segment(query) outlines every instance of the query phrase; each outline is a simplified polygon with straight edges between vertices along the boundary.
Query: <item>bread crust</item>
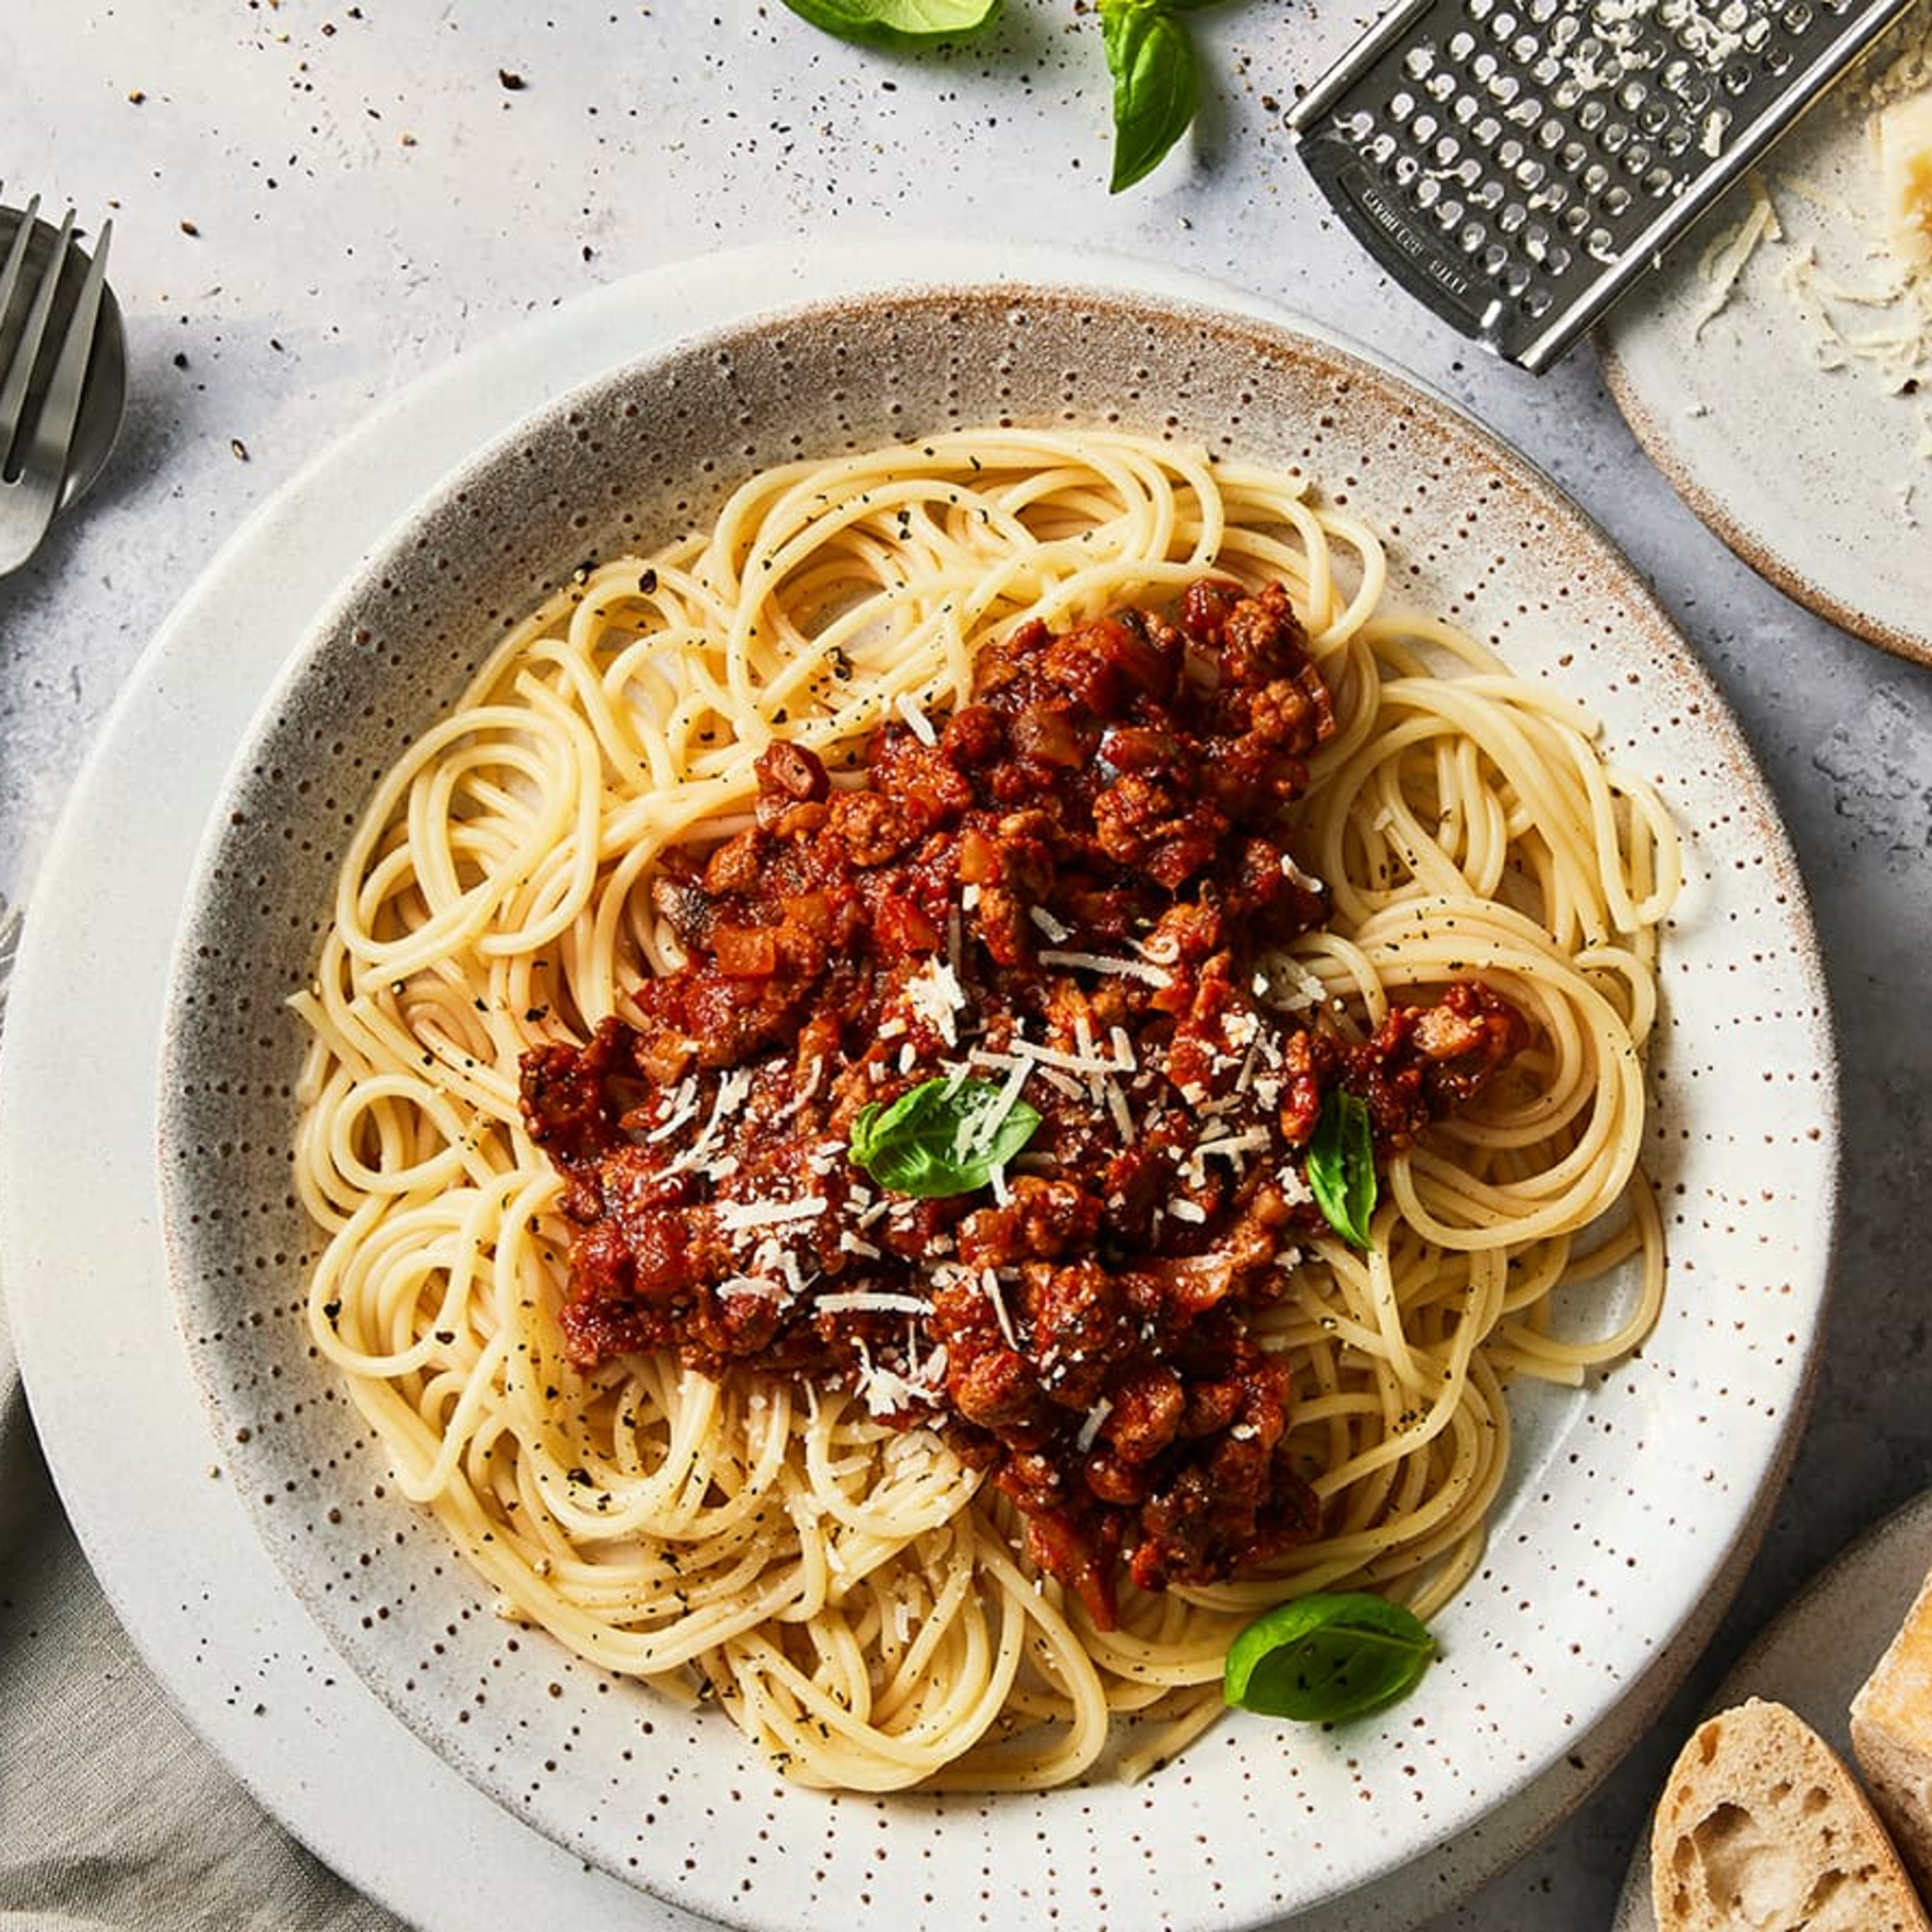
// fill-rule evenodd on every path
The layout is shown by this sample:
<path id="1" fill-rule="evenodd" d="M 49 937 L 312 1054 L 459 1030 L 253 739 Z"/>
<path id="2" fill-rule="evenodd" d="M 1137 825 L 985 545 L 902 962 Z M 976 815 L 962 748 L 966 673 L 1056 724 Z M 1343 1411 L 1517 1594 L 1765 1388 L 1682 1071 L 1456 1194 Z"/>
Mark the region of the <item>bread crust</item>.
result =
<path id="1" fill-rule="evenodd" d="M 1832 1747 L 1787 1707 L 1770 1700 L 1752 1699 L 1705 1720 L 1687 1743 L 1665 1783 L 1652 1830 L 1652 1900 L 1661 1932 L 1932 1932 L 1932 1927 L 1890 1840 L 1848 1768 Z"/>
<path id="2" fill-rule="evenodd" d="M 1850 1733 L 1855 1756 L 1873 1803 L 1922 1892 L 1932 1896 L 1932 1577 L 1928 1577 L 1888 1649 L 1855 1697 L 1850 1711 Z"/>

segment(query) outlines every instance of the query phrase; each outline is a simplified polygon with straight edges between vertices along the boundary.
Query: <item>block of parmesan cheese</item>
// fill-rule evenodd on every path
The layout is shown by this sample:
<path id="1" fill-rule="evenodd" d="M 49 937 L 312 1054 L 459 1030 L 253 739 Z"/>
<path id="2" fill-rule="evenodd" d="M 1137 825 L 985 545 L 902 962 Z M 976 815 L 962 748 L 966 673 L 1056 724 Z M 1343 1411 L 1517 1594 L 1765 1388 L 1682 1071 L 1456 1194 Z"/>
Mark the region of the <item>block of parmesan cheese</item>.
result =
<path id="1" fill-rule="evenodd" d="M 1876 125 L 1882 199 L 1889 244 L 1902 261 L 1914 265 L 1932 264 L 1932 89 L 1892 101 L 1881 111 Z"/>
<path id="2" fill-rule="evenodd" d="M 1927 1577 L 1894 1637 L 1853 1701 L 1849 1719 L 1853 1747 L 1868 1792 L 1922 1891 L 1932 1893 L 1932 1577 Z"/>

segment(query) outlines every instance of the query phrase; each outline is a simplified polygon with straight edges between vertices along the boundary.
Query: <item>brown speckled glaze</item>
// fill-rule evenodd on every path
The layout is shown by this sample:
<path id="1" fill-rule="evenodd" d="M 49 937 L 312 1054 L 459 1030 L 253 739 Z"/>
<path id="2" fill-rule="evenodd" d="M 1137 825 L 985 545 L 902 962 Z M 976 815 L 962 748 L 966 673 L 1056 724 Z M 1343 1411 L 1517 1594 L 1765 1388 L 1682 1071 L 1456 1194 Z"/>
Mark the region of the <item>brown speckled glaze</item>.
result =
<path id="1" fill-rule="evenodd" d="M 170 996 L 159 1129 L 167 1239 L 181 1320 L 225 1461 L 268 1547 L 341 1653 L 436 1749 L 511 1809 L 588 1861 L 688 1909 L 737 1926 L 789 1928 L 886 1908 L 895 1925 L 1221 1928 L 1257 1925 L 1321 1904 L 1323 1925 L 1390 1923 L 1342 1896 L 1480 1822 L 1543 1769 L 1580 1752 L 1605 1716 L 1660 1696 L 1758 1513 L 1799 1418 L 1823 1305 L 1837 1141 L 1829 1024 L 1800 881 L 1767 793 L 1715 690 L 1629 567 L 1545 478 L 1462 415 L 1365 358 L 1310 336 L 1205 309 L 1076 291 L 923 288 L 786 314 L 687 343 L 593 383 L 482 454 L 369 559 L 271 694 L 212 823 Z M 835 1797 L 784 1787 L 717 1714 L 688 1714 L 501 1623 L 433 1520 L 404 1503 L 355 1411 L 310 1350 L 299 1312 L 312 1241 L 291 1186 L 289 1147 L 300 1037 L 283 1004 L 310 968 L 342 845 L 378 774 L 453 695 L 489 642 L 585 557 L 658 544 L 760 465 L 998 419 L 1117 422 L 1296 466 L 1391 537 L 1393 594 L 1487 634 L 1522 671 L 1590 702 L 1617 756 L 1662 783 L 1690 839 L 1690 883 L 1671 934 L 1648 1155 L 1673 1243 L 1668 1312 L 1637 1357 L 1579 1392 L 1519 1391 L 1511 1478 L 1484 1569 L 1437 1625 L 1443 1656 L 1420 1693 L 1386 1716 L 1335 1731 L 1232 1719 L 1152 1778 L 1028 1798 Z"/>

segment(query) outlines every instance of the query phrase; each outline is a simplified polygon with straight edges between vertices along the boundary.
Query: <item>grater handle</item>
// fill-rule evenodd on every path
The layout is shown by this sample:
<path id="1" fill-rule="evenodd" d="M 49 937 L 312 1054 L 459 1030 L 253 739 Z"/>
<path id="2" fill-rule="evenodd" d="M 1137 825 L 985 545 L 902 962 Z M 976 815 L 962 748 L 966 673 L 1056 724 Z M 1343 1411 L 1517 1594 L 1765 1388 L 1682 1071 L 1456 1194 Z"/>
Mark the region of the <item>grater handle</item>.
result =
<path id="1" fill-rule="evenodd" d="M 1325 132 L 1304 136 L 1299 145 L 1304 165 L 1337 214 L 1384 270 L 1414 298 L 1462 333 L 1492 344 L 1502 302 L 1491 287 L 1470 272 L 1467 257 L 1444 244 L 1444 238 L 1422 227 L 1361 161 L 1353 145 Z"/>

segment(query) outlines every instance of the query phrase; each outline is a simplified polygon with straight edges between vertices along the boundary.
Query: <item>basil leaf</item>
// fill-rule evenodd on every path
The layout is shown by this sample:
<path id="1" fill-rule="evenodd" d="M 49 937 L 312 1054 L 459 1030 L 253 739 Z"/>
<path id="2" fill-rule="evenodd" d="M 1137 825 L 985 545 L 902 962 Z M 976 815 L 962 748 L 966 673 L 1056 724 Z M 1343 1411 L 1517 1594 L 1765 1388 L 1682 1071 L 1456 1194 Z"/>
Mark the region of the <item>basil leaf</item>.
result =
<path id="1" fill-rule="evenodd" d="M 784 4 L 802 18 L 836 37 L 858 43 L 906 42 L 970 34 L 986 25 L 999 10 L 1000 0 L 784 0 Z"/>
<path id="2" fill-rule="evenodd" d="M 1230 1705 L 1299 1721 L 1336 1721 L 1379 1710 L 1414 1689 L 1434 1657 L 1434 1642 L 1424 1625 L 1408 1610 L 1370 1592 L 1317 1593 L 1277 1606 L 1241 1631 L 1229 1649 L 1224 1669 L 1224 1697 Z"/>
<path id="3" fill-rule="evenodd" d="M 1110 191 L 1118 193 L 1146 177 L 1169 152 L 1192 121 L 1198 103 L 1199 78 L 1193 48 L 1185 31 L 1158 0 L 1101 0 L 1103 43 L 1108 69 L 1114 79 L 1113 115 L 1116 140 Z"/>
<path id="4" fill-rule="evenodd" d="M 887 1107 L 875 1102 L 862 1109 L 852 1123 L 849 1157 L 882 1186 L 898 1193 L 923 1198 L 937 1198 L 974 1191 L 983 1185 L 1026 1146 L 1042 1120 L 1035 1108 L 1017 1099 L 1001 1115 L 1004 1088 L 988 1082 L 936 1077 L 907 1092 Z"/>
<path id="5" fill-rule="evenodd" d="M 1305 1156 L 1306 1176 L 1317 1205 L 1335 1231 L 1355 1247 L 1366 1250 L 1372 1245 L 1370 1225 L 1378 1191 L 1369 1110 L 1361 1099 L 1338 1088 L 1326 1095 Z"/>

